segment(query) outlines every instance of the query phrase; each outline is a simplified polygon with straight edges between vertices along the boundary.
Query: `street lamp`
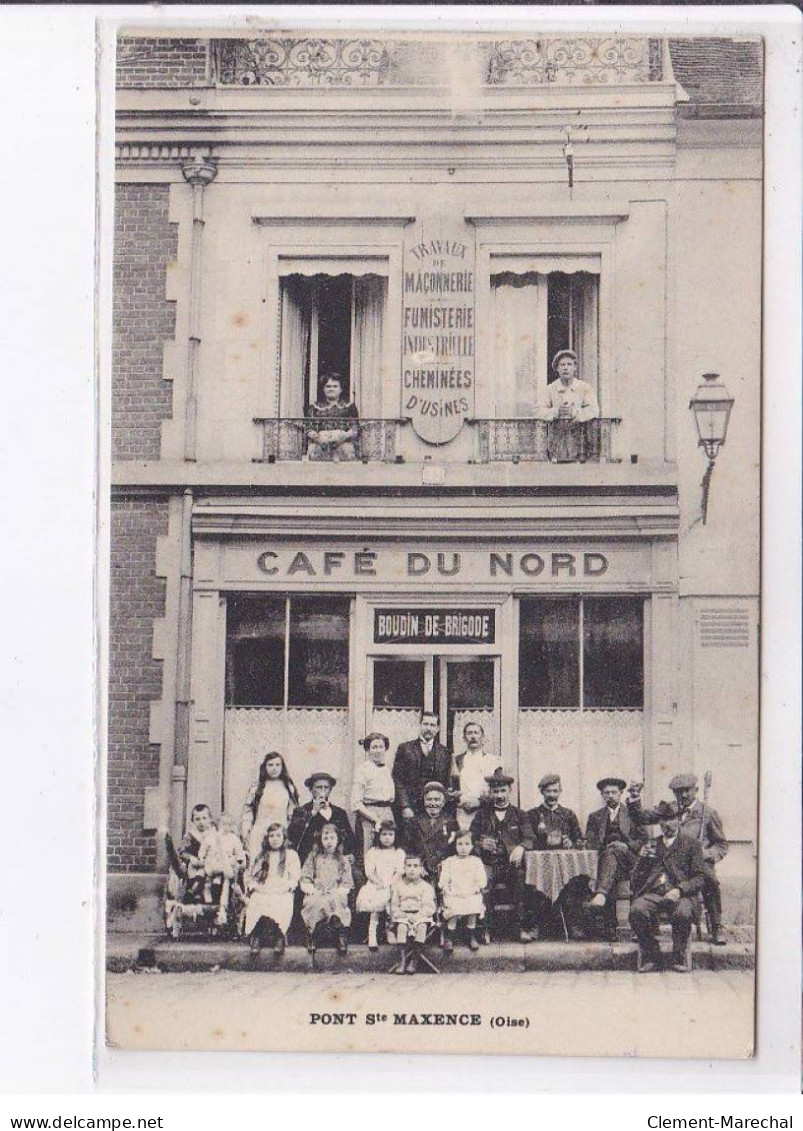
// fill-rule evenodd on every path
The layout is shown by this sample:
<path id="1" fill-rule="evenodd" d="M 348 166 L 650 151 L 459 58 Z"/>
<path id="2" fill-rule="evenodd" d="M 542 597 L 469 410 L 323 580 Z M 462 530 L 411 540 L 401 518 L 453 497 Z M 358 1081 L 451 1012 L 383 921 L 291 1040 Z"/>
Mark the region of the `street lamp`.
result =
<path id="1" fill-rule="evenodd" d="M 717 373 L 704 373 L 702 382 L 695 391 L 689 403 L 689 408 L 693 411 L 699 438 L 698 445 L 703 447 L 709 462 L 702 481 L 702 523 L 706 523 L 708 501 L 710 482 L 716 457 L 726 438 L 730 414 L 734 401 Z"/>

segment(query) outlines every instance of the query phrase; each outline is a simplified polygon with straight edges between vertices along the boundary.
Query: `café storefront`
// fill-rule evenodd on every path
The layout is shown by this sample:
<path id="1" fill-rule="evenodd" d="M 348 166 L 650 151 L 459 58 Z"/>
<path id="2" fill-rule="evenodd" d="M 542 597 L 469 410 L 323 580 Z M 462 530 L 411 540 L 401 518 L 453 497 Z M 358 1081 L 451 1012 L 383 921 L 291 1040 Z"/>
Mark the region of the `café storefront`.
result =
<path id="1" fill-rule="evenodd" d="M 529 807 L 538 801 L 537 781 L 548 769 L 562 773 L 565 801 L 583 816 L 598 804 L 595 781 L 609 772 L 651 783 L 656 772 L 661 780 L 674 763 L 675 643 L 677 628 L 677 550 L 670 513 L 648 535 L 620 537 L 539 535 L 535 519 L 529 537 L 503 536 L 512 525 L 486 513 L 486 533 L 437 539 L 417 537 L 411 521 L 386 514 L 385 525 L 397 524 L 396 535 L 345 533 L 343 522 L 329 512 L 325 523 L 296 512 L 294 525 L 306 534 L 276 534 L 285 519 L 263 503 L 236 514 L 230 500 L 219 507 L 212 499 L 196 507 L 191 665 L 192 701 L 185 805 L 203 800 L 238 813 L 265 751 L 282 751 L 299 786 L 313 769 L 324 768 L 338 777 L 336 800 L 347 804 L 354 766 L 365 756 L 358 742 L 370 729 L 387 733 L 392 747 L 415 735 L 421 708 L 439 712 L 442 741 L 459 753 L 466 722 L 480 721 L 489 747 L 515 777 L 520 802 Z"/>

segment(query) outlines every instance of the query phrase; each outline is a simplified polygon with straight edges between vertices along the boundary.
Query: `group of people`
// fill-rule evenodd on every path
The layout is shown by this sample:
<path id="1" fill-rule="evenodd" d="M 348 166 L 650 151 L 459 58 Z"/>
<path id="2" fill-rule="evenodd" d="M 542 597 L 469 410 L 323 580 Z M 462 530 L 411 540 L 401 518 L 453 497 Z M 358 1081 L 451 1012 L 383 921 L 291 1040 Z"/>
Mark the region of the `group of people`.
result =
<path id="1" fill-rule="evenodd" d="M 551 459 L 561 462 L 582 458 L 583 452 L 577 426 L 599 418 L 599 405 L 592 386 L 578 377 L 578 356 L 572 349 L 562 349 L 553 356 L 551 368 L 555 379 L 548 385 L 543 399 L 536 409 L 536 418 L 549 422 L 549 453 Z M 340 373 L 332 371 L 322 375 L 319 399 L 307 407 L 305 429 L 307 457 L 313 461 L 353 461 L 359 458 L 359 412 L 355 403 L 344 396 L 344 380 Z"/>
<path id="2" fill-rule="evenodd" d="M 354 773 L 350 813 L 330 801 L 336 778 L 321 770 L 305 779 L 311 797 L 303 805 L 282 756 L 274 750 L 263 757 L 256 782 L 248 794 L 240 825 L 226 813 L 215 823 L 208 805 L 196 805 L 174 865 L 184 878 L 190 898 L 219 904 L 219 922 L 226 923 L 231 896 L 241 893 L 244 910 L 243 929 L 255 954 L 265 945 L 281 955 L 291 923 L 297 919 L 313 952 L 318 927 L 327 926 L 339 951 L 345 953 L 354 912 L 367 915 L 367 946 L 376 950 L 383 927 L 386 940 L 401 947 L 400 972 L 414 972 L 433 923 L 442 927 L 444 949 L 451 951 L 462 935 L 472 951 L 485 939 L 479 926 L 500 890 L 515 914 L 521 943 L 537 939 L 557 910 L 572 937 L 583 937 L 596 920 L 610 914 L 618 883 L 629 879 L 634 896 L 629 919 L 641 946 L 644 971 L 657 965 L 657 929 L 662 912 L 669 916 L 673 934 L 673 966 L 684 969 L 686 946 L 701 892 L 708 913 L 713 943 L 722 943 L 720 894 L 714 866 L 728 850 L 718 813 L 698 800 L 694 775 L 678 775 L 669 784 L 676 800 L 650 808 L 643 804 L 640 785 L 611 776 L 597 783 L 604 805 L 589 815 L 584 835 L 574 812 L 560 804 L 561 780 L 557 773 L 544 774 L 539 783 L 542 803 L 526 812 L 512 803 L 513 778 L 504 771 L 499 758 L 486 749 L 483 726 L 471 720 L 463 728 L 464 748 L 455 758 L 438 739 L 439 719 L 435 712 L 423 712 L 417 738 L 400 744 L 390 765 L 388 737 L 372 732 L 362 742 L 367 757 Z M 566 885 L 555 908 L 547 897 L 525 883 L 525 853 L 582 848 L 597 851 L 596 876 L 578 876 Z M 662 836 L 650 838 L 650 826 L 660 823 Z"/>

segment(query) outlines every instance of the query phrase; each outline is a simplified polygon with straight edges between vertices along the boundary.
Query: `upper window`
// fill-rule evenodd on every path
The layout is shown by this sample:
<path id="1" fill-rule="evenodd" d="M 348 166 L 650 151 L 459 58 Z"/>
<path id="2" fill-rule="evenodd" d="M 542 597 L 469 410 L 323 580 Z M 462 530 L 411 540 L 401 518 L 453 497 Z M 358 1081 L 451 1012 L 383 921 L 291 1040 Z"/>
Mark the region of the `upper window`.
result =
<path id="1" fill-rule="evenodd" d="M 229 598 L 227 607 L 226 703 L 233 706 L 299 707 L 348 707 L 350 597 L 339 596 L 266 596 L 238 595 Z"/>
<path id="2" fill-rule="evenodd" d="M 493 320 L 493 344 L 497 418 L 532 417 L 546 400 L 548 386 L 558 377 L 551 367 L 552 360 L 560 350 L 573 350 L 578 356 L 578 376 L 598 393 L 599 287 L 600 257 L 591 255 L 542 256 L 493 255 L 491 259 L 491 289 Z"/>
<path id="3" fill-rule="evenodd" d="M 638 709 L 644 706 L 643 598 L 627 596 L 585 597 L 523 598 L 520 604 L 519 701 L 522 708 L 579 708 Z"/>
<path id="4" fill-rule="evenodd" d="M 337 373 L 340 377 L 343 400 L 357 405 L 361 417 L 380 418 L 387 287 L 387 278 L 382 272 L 382 260 L 301 260 L 280 258 L 281 342 L 280 364 L 281 414 L 285 417 L 304 417 L 310 406 L 323 401 L 322 383 L 328 374 Z"/>

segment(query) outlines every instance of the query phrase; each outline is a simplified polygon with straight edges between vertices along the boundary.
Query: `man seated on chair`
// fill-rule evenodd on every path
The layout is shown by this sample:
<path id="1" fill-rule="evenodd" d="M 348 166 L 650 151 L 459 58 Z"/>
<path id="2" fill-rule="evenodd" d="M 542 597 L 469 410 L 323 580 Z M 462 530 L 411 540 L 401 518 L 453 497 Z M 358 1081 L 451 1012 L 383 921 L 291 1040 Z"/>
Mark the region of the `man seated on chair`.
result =
<path id="1" fill-rule="evenodd" d="M 348 815 L 344 809 L 332 804 L 329 799 L 333 788 L 337 783 L 335 778 L 327 772 L 322 771 L 311 774 L 305 781 L 305 785 L 311 794 L 311 800 L 295 810 L 288 828 L 288 842 L 296 850 L 302 866 L 314 846 L 324 825 L 333 824 L 340 830 L 343 855 L 353 858 L 355 850 L 354 835 Z"/>
<path id="2" fill-rule="evenodd" d="M 407 824 L 407 844 L 410 851 L 420 855 L 426 875 L 431 882 L 437 883 L 439 869 L 441 864 L 453 847 L 458 828 L 457 822 L 445 812 L 446 791 L 440 781 L 429 781 L 423 789 L 424 813 L 416 815 Z"/>
<path id="3" fill-rule="evenodd" d="M 715 873 L 715 865 L 727 854 L 728 844 L 718 812 L 697 799 L 698 779 L 694 774 L 686 773 L 674 776 L 668 784 L 676 800 L 669 805 L 679 818 L 680 832 L 701 844 L 704 862 L 707 866 L 707 876 L 701 892 L 708 917 L 712 944 L 719 946 L 727 945 L 722 930 L 722 910 L 720 885 Z M 641 791 L 644 783 L 630 783 L 628 809 L 637 824 L 649 824 L 657 821 L 657 810 L 643 807 L 641 801 Z"/>
<path id="4" fill-rule="evenodd" d="M 520 941 L 531 942 L 534 936 L 528 924 L 531 917 L 526 901 L 523 864 L 525 851 L 533 848 L 533 833 L 527 816 L 511 803 L 511 789 L 514 779 L 499 769 L 485 778 L 489 793 L 489 800 L 478 811 L 472 826 L 477 849 L 488 876 L 488 899 L 492 909 L 494 886 L 502 884 L 508 889 L 520 927 Z"/>
<path id="5" fill-rule="evenodd" d="M 431 711 L 423 711 L 420 718 L 419 737 L 400 743 L 396 751 L 393 769 L 393 774 L 396 790 L 396 806 L 403 830 L 406 834 L 407 826 L 421 810 L 424 790 L 427 783 L 440 783 L 445 789 L 449 787 L 451 767 L 451 753 L 438 741 L 439 715 Z"/>
<path id="6" fill-rule="evenodd" d="M 558 803 L 563 788 L 559 774 L 549 773 L 543 776 L 538 784 L 543 799 L 541 804 L 529 811 L 527 815 L 533 834 L 533 848 L 538 851 L 545 851 L 578 848 L 584 840 L 576 813 Z M 583 939 L 582 922 L 582 906 L 588 895 L 588 885 L 584 877 L 576 876 L 567 884 L 554 907 L 564 920 L 568 934 L 575 939 Z M 532 894 L 534 922 L 533 932 L 536 938 L 553 913 L 553 906 L 546 895 L 537 891 Z"/>
<path id="7" fill-rule="evenodd" d="M 597 909 L 605 908 L 618 882 L 629 880 L 638 853 L 647 837 L 631 816 L 626 805 L 622 804 L 622 794 L 626 787 L 626 781 L 616 777 L 605 777 L 596 783 L 605 804 L 602 808 L 591 813 L 587 819 L 586 836 L 587 847 L 600 853 L 594 895 L 587 906 Z"/>
<path id="8" fill-rule="evenodd" d="M 660 956 L 658 940 L 659 917 L 661 913 L 669 914 L 672 931 L 672 968 L 679 973 L 690 973 L 687 948 L 695 916 L 697 896 L 701 890 L 707 874 L 699 842 L 679 832 L 678 816 L 669 803 L 661 802 L 656 811 L 660 820 L 662 836 L 642 846 L 632 875 L 633 901 L 630 912 L 630 923 L 639 944 L 641 955 L 640 973 L 657 970 Z"/>

